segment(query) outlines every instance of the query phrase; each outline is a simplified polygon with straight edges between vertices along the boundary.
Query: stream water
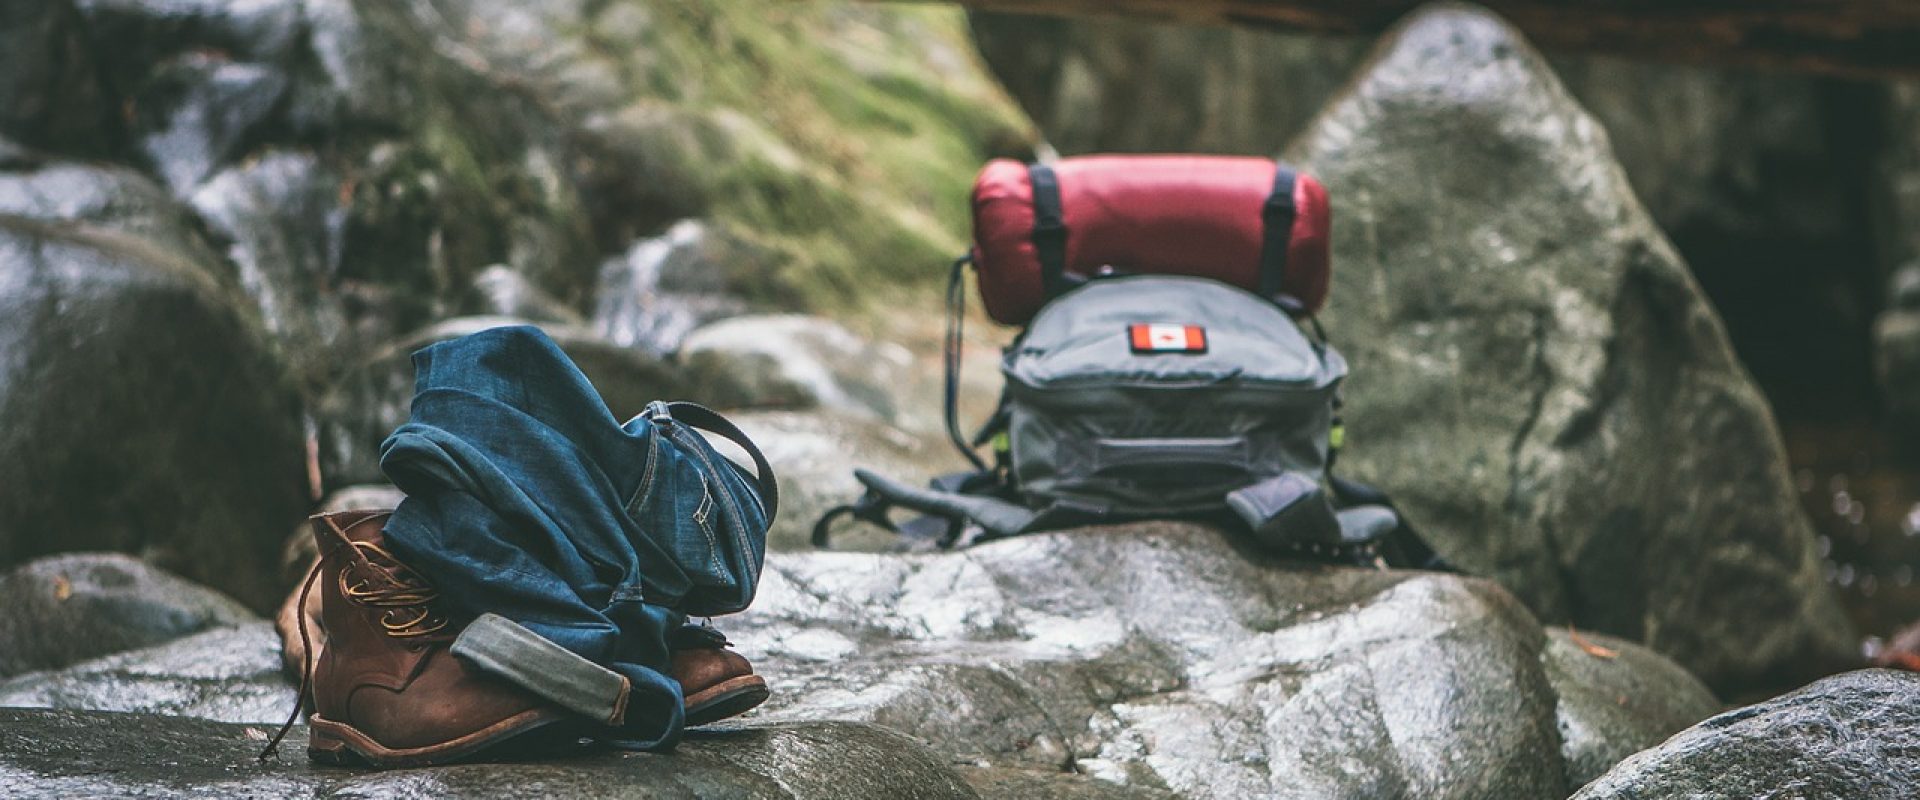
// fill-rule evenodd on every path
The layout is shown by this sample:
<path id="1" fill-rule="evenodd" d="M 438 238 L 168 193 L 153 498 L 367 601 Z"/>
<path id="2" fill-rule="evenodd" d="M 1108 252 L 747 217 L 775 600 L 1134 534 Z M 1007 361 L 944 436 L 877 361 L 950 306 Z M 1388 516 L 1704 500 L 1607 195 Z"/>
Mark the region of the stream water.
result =
<path id="1" fill-rule="evenodd" d="M 1814 525 L 1828 581 L 1835 588 L 1862 637 L 1863 655 L 1876 656 L 1896 631 L 1920 620 L 1920 464 L 1914 452 L 1902 453 L 1896 439 L 1871 421 L 1781 420 L 1798 494 Z"/>

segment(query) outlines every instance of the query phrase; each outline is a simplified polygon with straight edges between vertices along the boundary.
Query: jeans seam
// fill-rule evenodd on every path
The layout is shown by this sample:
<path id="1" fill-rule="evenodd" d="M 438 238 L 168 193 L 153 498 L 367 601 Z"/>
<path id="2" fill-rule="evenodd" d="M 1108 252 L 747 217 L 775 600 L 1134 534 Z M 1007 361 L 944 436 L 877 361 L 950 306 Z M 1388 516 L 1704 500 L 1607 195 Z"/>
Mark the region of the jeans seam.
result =
<path id="1" fill-rule="evenodd" d="M 656 473 L 656 467 L 659 460 L 659 427 L 655 424 L 650 424 L 647 438 L 648 446 L 646 461 L 640 481 L 625 505 L 626 513 L 637 522 L 641 516 L 639 507 L 651 490 Z"/>

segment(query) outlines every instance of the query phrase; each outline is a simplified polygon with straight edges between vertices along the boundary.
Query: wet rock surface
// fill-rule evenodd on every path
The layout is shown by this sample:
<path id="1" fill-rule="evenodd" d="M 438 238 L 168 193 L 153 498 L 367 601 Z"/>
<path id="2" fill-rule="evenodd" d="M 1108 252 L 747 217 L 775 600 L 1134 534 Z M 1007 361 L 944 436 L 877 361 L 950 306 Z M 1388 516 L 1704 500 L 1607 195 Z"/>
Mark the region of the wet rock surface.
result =
<path id="1" fill-rule="evenodd" d="M 930 747 L 936 763 L 967 763 L 963 778 L 985 797 L 1560 797 L 1595 771 L 1714 710 L 1712 696 L 1668 661 L 1628 643 L 1598 639 L 1618 652 L 1598 656 L 1544 632 L 1514 599 L 1489 582 L 1444 575 L 1331 568 L 1275 561 L 1214 530 L 1192 525 L 1143 524 L 1032 536 L 942 554 L 773 553 L 754 610 L 718 622 L 775 688 L 774 700 L 744 720 L 755 728 L 823 729 L 819 741 L 856 732 L 839 746 L 861 753 L 860 722 L 897 730 Z M 261 731 L 245 743 L 257 747 L 294 698 L 270 627 L 250 622 L 49 672 L 31 673 L 0 683 L 0 705 L 171 715 L 256 724 Z M 464 777 L 483 772 L 504 792 L 533 792 L 576 765 L 563 761 L 523 766 L 469 767 L 382 776 L 383 786 L 479 787 Z M 195 766 L 222 748 L 209 740 L 163 770 L 115 772 L 185 793 L 227 790 Z M 71 748 L 54 715 L 10 720 L 42 747 Z M 87 769 L 49 770 L 16 762 L 40 776 L 19 786 L 50 793 L 73 787 Z M 790 766 L 785 785 L 830 787 L 842 768 Z M 904 758 L 912 775 L 923 750 L 895 743 L 887 759 Z M 298 780 L 297 748 L 291 748 L 274 780 Z M 141 724 L 166 732 L 193 724 L 143 717 Z M 0 762 L 30 750 L 0 744 Z M 674 758 L 702 752 L 698 736 Z"/>
<path id="2" fill-rule="evenodd" d="M 1721 710 L 1713 695 L 1698 679 L 1671 661 L 1640 645 L 1595 633 L 1582 633 L 1566 628 L 1549 628 L 1545 657 L 1548 679 L 1559 698 L 1557 719 L 1570 786 L 1582 786 L 1643 746 Z"/>
<path id="3" fill-rule="evenodd" d="M 282 363 L 243 307 L 203 265 L 145 239 L 85 225 L 47 224 L 0 216 L 0 379 L 0 405 L 7 420 L 0 433 L 0 566 L 51 553 L 89 550 L 133 553 L 262 608 L 277 601 L 281 588 L 273 578 L 279 531 L 305 509 L 298 401 Z"/>
<path id="4" fill-rule="evenodd" d="M 297 727 L 279 756 L 261 765 L 254 760 L 270 732 L 269 727 L 140 714 L 0 709 L 0 793 L 10 797 L 138 796 L 147 797 L 256 796 L 545 798 L 549 797 L 620 798 L 971 798 L 977 795 L 936 756 L 902 735 L 869 725 L 842 723 L 740 727 L 691 737 L 672 755 L 599 752 L 526 764 L 484 764 L 384 772 L 311 766 L 297 745 L 306 731 Z"/>
<path id="5" fill-rule="evenodd" d="M 1561 652 L 1515 599 L 1489 582 L 1444 575 L 1328 568 L 1276 562 L 1207 527 L 1147 523 L 1021 537 L 944 555 L 774 554 L 753 610 L 718 622 L 777 690 L 758 718 L 776 722 L 828 718 L 875 722 L 913 735 L 953 758 L 1008 769 L 1074 773 L 1138 790 L 1194 797 L 1565 797 L 1594 754 L 1637 751 L 1715 706 L 1699 684 L 1673 678 L 1678 668 L 1643 649 L 1612 659 Z M 1615 724 L 1600 724 L 1585 689 L 1611 703 L 1617 691 L 1640 691 Z M 980 778 L 1025 786 L 1030 776 L 1000 774 Z M 1579 732 L 1563 749 L 1562 729 Z"/>
<path id="6" fill-rule="evenodd" d="M 1822 578 L 1809 523 L 1797 505 L 1771 412 L 1729 347 L 1725 333 L 1679 257 L 1640 207 L 1593 119 L 1578 107 L 1535 52 L 1501 21 L 1471 7 L 1443 6 L 1416 13 L 1385 39 L 1361 74 L 1288 153 L 1335 187 L 1335 249 L 1343 255 L 1325 322 L 1356 369 L 1347 386 L 1348 474 L 1388 489 L 1444 556 L 1467 571 L 1499 580 L 1545 619 L 1621 635 L 1673 657 L 1718 689 L 1761 683 L 1787 684 L 1855 656 L 1846 621 Z"/>
<path id="7" fill-rule="evenodd" d="M 119 554 L 71 554 L 38 559 L 0 575 L 0 658 L 0 680 L 23 672 L 58 668 L 91 658 L 162 643 L 214 627 L 232 626 L 256 617 L 233 599 L 154 568 L 134 558 Z"/>
<path id="8" fill-rule="evenodd" d="M 26 707 L 112 711 L 278 725 L 290 713 L 297 693 L 296 683 L 280 672 L 280 640 L 270 624 L 254 619 L 192 635 L 161 645 L 119 653 L 55 670 L 27 673 L 0 682 L 0 707 Z"/>
<path id="9" fill-rule="evenodd" d="M 1575 800 L 1659 797 L 1838 797 L 1883 800 L 1911 797 L 1920 780 L 1920 675 L 1886 670 L 1867 670 L 1831 677 L 1784 696 L 1712 717 L 1621 763 L 1573 796 Z"/>

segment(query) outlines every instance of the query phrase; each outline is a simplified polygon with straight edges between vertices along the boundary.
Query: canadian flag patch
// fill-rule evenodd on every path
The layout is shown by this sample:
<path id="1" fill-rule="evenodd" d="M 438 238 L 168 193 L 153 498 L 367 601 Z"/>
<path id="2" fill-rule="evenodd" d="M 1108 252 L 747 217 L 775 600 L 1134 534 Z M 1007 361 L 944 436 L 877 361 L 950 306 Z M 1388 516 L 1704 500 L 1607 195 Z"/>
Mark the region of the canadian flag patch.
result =
<path id="1" fill-rule="evenodd" d="M 1132 351 L 1136 353 L 1175 353 L 1198 354 L 1207 352 L 1207 341 L 1205 329 L 1197 325 L 1163 324 L 1156 323 L 1152 324 L 1141 323 L 1129 325 L 1129 336 Z"/>

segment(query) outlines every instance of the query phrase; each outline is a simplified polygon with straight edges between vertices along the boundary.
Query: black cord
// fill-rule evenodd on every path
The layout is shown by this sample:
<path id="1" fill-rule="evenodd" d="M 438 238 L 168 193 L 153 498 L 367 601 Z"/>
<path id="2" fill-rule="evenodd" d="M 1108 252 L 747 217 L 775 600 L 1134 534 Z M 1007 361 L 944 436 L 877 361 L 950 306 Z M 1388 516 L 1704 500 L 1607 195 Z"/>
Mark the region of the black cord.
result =
<path id="1" fill-rule="evenodd" d="M 958 400 L 960 371 L 962 358 L 965 305 L 964 267 L 973 261 L 969 254 L 956 259 L 951 266 L 946 298 L 947 326 L 943 351 L 945 372 L 944 407 L 946 428 L 950 440 L 963 456 L 979 470 L 984 472 L 989 469 L 984 460 L 974 451 L 960 431 L 958 419 Z"/>

